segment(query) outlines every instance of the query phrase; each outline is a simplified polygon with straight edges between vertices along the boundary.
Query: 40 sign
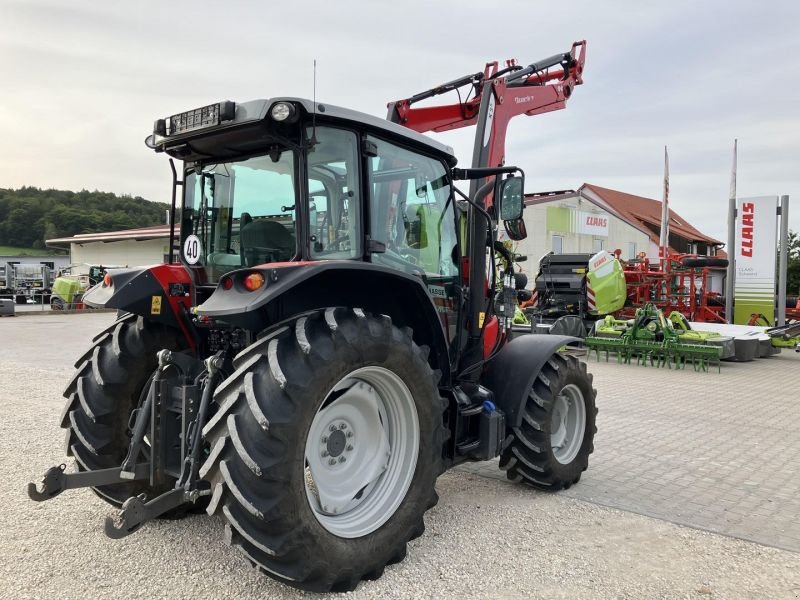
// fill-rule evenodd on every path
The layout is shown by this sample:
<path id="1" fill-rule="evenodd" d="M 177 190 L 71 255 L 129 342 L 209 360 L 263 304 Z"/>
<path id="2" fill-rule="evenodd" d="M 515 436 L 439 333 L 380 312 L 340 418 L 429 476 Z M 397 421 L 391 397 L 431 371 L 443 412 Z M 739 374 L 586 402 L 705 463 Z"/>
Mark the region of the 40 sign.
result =
<path id="1" fill-rule="evenodd" d="M 736 272 L 734 291 L 735 300 L 734 309 L 734 324 L 747 324 L 752 314 L 763 314 L 769 322 L 774 322 L 775 300 L 776 219 L 777 196 L 772 196 L 738 199 L 736 229 L 735 265 Z"/>

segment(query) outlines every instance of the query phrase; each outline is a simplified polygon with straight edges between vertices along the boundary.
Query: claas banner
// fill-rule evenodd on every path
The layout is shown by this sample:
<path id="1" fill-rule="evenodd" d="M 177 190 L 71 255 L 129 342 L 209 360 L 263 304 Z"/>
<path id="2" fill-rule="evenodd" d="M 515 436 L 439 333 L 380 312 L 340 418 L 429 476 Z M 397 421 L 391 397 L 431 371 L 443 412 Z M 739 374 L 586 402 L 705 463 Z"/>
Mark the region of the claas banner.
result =
<path id="1" fill-rule="evenodd" d="M 776 233 L 777 223 L 776 219 L 777 195 L 751 198 L 739 198 L 737 204 L 735 262 L 734 311 L 734 324 L 747 324 L 753 314 L 763 314 L 770 323 L 774 323 L 775 315 Z"/>

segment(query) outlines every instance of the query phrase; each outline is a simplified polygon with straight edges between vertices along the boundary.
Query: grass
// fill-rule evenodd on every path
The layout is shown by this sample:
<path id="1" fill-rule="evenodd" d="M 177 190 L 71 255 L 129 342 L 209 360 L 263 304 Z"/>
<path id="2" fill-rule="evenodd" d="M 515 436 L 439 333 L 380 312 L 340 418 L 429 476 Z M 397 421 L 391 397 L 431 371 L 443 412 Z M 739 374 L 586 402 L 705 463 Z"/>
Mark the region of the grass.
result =
<path id="1" fill-rule="evenodd" d="M 53 249 L 48 248 L 44 249 L 24 248 L 9 246 L 4 246 L 0 245 L 0 256 L 9 256 L 13 257 L 32 256 L 56 255 L 62 254 Z"/>

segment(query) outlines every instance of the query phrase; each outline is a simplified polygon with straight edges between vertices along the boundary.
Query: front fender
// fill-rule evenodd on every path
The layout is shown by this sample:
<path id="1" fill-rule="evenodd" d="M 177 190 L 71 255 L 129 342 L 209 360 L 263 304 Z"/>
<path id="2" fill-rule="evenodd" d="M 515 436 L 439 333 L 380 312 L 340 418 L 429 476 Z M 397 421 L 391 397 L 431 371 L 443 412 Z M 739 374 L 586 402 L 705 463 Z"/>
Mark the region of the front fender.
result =
<path id="1" fill-rule="evenodd" d="M 529 334 L 517 337 L 505 345 L 489 363 L 481 383 L 494 393 L 496 405 L 505 412 L 507 427 L 519 427 L 522 420 L 522 410 L 535 379 L 548 359 L 562 346 L 583 340 L 570 336 Z"/>
<path id="2" fill-rule="evenodd" d="M 143 316 L 149 320 L 183 329 L 184 325 L 179 316 L 182 306 L 188 309 L 191 305 L 191 277 L 183 266 L 163 264 L 145 267 L 126 269 L 116 269 L 109 271 L 111 284 L 107 285 L 105 281 L 93 287 L 84 294 L 82 302 L 94 308 L 104 308 L 115 309 Z"/>

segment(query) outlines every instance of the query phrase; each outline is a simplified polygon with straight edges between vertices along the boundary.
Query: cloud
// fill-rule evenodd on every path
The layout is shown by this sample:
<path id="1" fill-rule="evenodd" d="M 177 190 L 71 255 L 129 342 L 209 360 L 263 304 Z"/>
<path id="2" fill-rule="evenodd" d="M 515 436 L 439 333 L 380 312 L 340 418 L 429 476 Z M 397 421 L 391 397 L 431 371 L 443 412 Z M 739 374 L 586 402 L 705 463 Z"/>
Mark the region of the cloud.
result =
<path id="1" fill-rule="evenodd" d="M 525 63 L 568 49 L 573 39 L 588 39 L 585 85 L 576 91 L 566 110 L 511 122 L 506 159 L 526 169 L 528 191 L 575 188 L 585 181 L 660 199 L 664 144 L 670 146 L 672 206 L 703 232 L 723 238 L 732 140 L 740 138 L 739 195 L 787 194 L 800 199 L 800 172 L 797 168 L 800 89 L 794 64 L 800 45 L 794 26 L 800 19 L 800 5 L 787 1 L 762 5 L 680 1 L 664 3 L 574 1 L 568 10 L 522 0 L 496 4 L 409 0 L 401 4 L 356 1 L 275 3 L 209 1 L 165 3 L 149 0 L 130 4 L 54 1 L 4 2 L 0 54 L 0 153 L 0 187 L 31 186 L 101 189 L 165 200 L 170 196 L 170 175 L 164 158 L 149 151 L 141 144 L 156 118 L 225 98 L 239 101 L 278 95 L 312 95 L 312 59 L 318 60 L 318 99 L 383 116 L 386 103 L 483 67 L 485 60 L 515 57 Z M 471 163 L 472 131 L 458 131 L 440 137 L 455 148 L 462 165 Z M 800 231 L 800 200 L 790 222 Z"/>

